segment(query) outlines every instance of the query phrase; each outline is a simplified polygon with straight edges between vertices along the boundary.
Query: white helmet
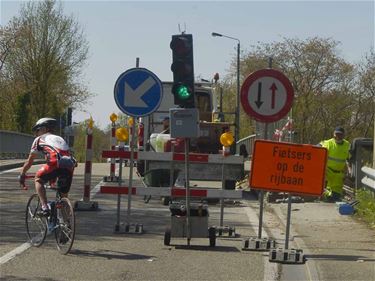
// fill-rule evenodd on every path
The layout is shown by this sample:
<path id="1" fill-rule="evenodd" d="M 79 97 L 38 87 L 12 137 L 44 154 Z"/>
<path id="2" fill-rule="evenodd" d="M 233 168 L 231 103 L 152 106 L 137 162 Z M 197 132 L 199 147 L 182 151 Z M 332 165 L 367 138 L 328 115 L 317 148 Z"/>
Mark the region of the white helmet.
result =
<path id="1" fill-rule="evenodd" d="M 56 119 L 51 118 L 47 117 L 46 117 L 39 119 L 36 123 L 32 128 L 32 131 L 35 131 L 42 127 L 46 127 L 48 129 L 54 129 L 52 128 L 56 127 L 57 123 Z"/>

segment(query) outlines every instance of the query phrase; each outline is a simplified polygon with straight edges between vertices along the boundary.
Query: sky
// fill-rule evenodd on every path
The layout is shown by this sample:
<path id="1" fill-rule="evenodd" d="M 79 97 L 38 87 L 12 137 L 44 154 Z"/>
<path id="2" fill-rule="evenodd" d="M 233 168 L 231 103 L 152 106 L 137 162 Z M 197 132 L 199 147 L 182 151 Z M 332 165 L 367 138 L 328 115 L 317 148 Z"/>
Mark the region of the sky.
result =
<path id="1" fill-rule="evenodd" d="M 314 37 L 331 38 L 341 43 L 338 48 L 342 57 L 351 63 L 358 63 L 374 46 L 374 24 L 375 12 L 374 1 L 301 1 L 63 1 L 64 12 L 68 15 L 73 15 L 82 27 L 89 43 L 89 58 L 83 72 L 82 81 L 95 96 L 85 105 L 83 111 L 74 110 L 73 121 L 80 122 L 92 116 L 97 126 L 104 128 L 111 123 L 109 115 L 121 112 L 114 101 L 114 86 L 117 79 L 124 71 L 136 67 L 136 58 L 139 58 L 139 66 L 148 69 L 163 81 L 172 81 L 172 73 L 170 67 L 172 60 L 172 52 L 169 46 L 172 35 L 185 32 L 193 35 L 194 47 L 194 71 L 196 77 L 212 80 L 215 73 L 219 73 L 220 77 L 227 75 L 232 60 L 237 56 L 237 41 L 229 38 L 211 36 L 212 31 L 240 40 L 240 49 L 245 52 L 258 43 L 280 42 L 285 38 L 293 38 L 303 40 Z M 21 2 L 0 0 L 0 24 L 5 25 L 14 16 L 18 15 Z"/>

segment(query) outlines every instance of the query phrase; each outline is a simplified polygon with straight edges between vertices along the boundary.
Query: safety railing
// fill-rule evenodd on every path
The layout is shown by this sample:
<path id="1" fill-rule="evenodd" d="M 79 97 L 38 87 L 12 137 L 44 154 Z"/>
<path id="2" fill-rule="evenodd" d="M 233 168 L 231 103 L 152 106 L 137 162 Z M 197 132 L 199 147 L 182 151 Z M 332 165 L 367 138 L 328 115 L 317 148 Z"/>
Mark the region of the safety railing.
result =
<path id="1" fill-rule="evenodd" d="M 375 169 L 368 167 L 365 166 L 361 168 L 361 169 L 365 176 L 361 179 L 362 184 L 368 189 L 375 193 Z"/>
<path id="2" fill-rule="evenodd" d="M 27 158 L 28 154 L 29 154 L 30 148 L 34 139 L 34 136 L 22 133 L 10 131 L 0 130 L 0 159 L 20 159 Z"/>
<path id="3" fill-rule="evenodd" d="M 248 153 L 248 157 L 244 157 L 250 159 L 252 155 L 254 143 L 256 139 L 257 135 L 255 134 L 251 134 L 253 135 L 250 135 L 237 141 L 236 146 L 236 151 L 240 153 L 241 155 L 241 151 L 245 148 L 246 148 L 246 152 Z"/>

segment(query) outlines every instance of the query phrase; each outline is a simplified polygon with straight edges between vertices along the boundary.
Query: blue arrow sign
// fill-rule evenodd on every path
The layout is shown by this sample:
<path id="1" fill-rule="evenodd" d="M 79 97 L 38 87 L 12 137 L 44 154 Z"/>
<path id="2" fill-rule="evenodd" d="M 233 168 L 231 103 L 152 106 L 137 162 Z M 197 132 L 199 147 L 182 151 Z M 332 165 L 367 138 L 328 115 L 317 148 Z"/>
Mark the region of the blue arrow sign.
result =
<path id="1" fill-rule="evenodd" d="M 158 109 L 163 95 L 163 90 L 161 81 L 154 73 L 144 68 L 133 68 L 126 71 L 119 76 L 115 84 L 114 91 L 114 96 L 116 104 L 122 112 L 133 117 L 139 117 L 146 116 Z"/>

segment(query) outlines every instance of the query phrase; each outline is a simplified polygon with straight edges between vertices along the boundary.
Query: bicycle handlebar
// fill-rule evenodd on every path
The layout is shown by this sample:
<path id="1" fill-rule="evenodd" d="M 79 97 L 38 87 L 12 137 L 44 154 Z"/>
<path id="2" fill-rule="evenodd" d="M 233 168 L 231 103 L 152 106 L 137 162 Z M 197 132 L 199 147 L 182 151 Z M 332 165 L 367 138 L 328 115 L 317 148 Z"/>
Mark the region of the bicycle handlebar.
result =
<path id="1" fill-rule="evenodd" d="M 25 179 L 30 179 L 35 177 L 35 174 L 26 174 L 25 177 Z M 21 186 L 23 190 L 28 190 L 28 185 L 27 187 L 25 183 L 19 185 Z"/>
<path id="2" fill-rule="evenodd" d="M 44 184 L 44 186 L 46 189 L 57 190 L 57 189 L 56 185 L 51 183 L 52 182 L 48 183 L 48 182 Z M 35 177 L 35 174 L 26 174 L 25 177 L 25 179 L 31 179 Z M 25 183 L 20 185 L 21 186 L 23 190 L 27 190 L 29 189 L 28 186 L 27 187 Z"/>

